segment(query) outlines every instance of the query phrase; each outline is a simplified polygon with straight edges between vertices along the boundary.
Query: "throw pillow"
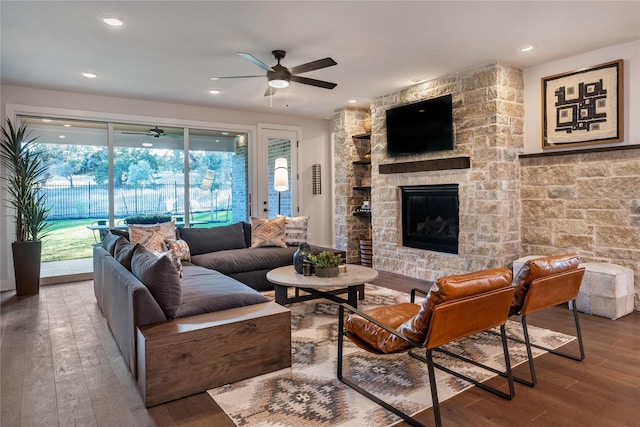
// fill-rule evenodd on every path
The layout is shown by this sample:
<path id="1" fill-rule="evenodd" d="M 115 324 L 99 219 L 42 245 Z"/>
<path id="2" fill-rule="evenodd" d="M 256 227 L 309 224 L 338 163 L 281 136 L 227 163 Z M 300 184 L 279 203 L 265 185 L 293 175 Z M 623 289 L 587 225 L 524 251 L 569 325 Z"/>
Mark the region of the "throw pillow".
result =
<path id="1" fill-rule="evenodd" d="M 121 238 L 122 237 L 114 234 L 108 233 L 107 233 L 103 239 L 101 243 L 103 248 L 107 251 L 113 256 L 115 247 L 117 240 Z"/>
<path id="2" fill-rule="evenodd" d="M 190 250 L 189 246 L 185 240 L 178 239 L 180 240 L 166 240 L 165 243 L 168 249 L 175 253 L 181 261 L 185 261 L 189 262 L 191 259 Z"/>
<path id="3" fill-rule="evenodd" d="M 285 232 L 285 241 L 288 246 L 299 246 L 299 244 L 307 242 L 307 231 L 308 227 L 309 217 L 305 216 L 301 216 L 297 217 L 286 217 Z"/>
<path id="4" fill-rule="evenodd" d="M 131 243 L 135 244 L 138 243 L 153 251 L 166 251 L 165 240 L 176 240 L 175 221 L 169 221 L 171 222 L 150 225 L 138 224 L 132 224 L 128 226 Z"/>
<path id="5" fill-rule="evenodd" d="M 131 261 L 135 250 L 137 245 L 131 243 L 123 238 L 123 239 L 117 241 L 114 252 L 114 258 L 122 265 L 128 270 L 131 271 Z"/>
<path id="6" fill-rule="evenodd" d="M 172 260 L 165 256 L 158 257 L 152 252 L 139 244 L 133 254 L 131 265 L 133 275 L 146 286 L 168 319 L 173 319 L 177 313 L 182 301 L 182 289 L 178 272 L 173 264 Z"/>
<path id="7" fill-rule="evenodd" d="M 129 235 L 128 231 L 126 231 L 118 229 L 110 229 L 109 232 L 115 235 L 121 236 L 129 240 Z"/>
<path id="8" fill-rule="evenodd" d="M 191 256 L 223 250 L 246 248 L 242 223 L 239 222 L 234 224 L 219 227 L 203 228 L 178 228 L 179 238 L 186 241 L 189 247 Z"/>
<path id="9" fill-rule="evenodd" d="M 271 219 L 260 219 L 251 217 L 252 233 L 252 243 L 251 248 L 264 247 L 286 247 L 285 236 L 285 229 L 286 217 L 279 217 Z"/>
<path id="10" fill-rule="evenodd" d="M 176 269 L 180 278 L 182 278 L 183 274 L 183 267 L 180 259 L 178 255 L 172 251 L 170 250 L 169 250 L 165 252 L 157 251 L 153 251 L 154 255 L 158 257 L 162 257 L 164 256 L 168 258 L 172 261 L 172 263 Z"/>

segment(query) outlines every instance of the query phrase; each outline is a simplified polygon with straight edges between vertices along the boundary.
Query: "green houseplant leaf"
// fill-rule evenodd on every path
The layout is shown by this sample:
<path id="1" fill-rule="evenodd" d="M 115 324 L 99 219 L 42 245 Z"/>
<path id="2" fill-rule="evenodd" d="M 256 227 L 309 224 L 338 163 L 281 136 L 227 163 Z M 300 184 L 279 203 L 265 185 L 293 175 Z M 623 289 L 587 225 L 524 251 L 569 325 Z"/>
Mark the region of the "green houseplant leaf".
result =
<path id="1" fill-rule="evenodd" d="M 323 251 L 316 255 L 312 254 L 308 254 L 304 262 L 310 264 L 316 268 L 327 268 L 338 267 L 342 262 L 342 256 L 339 254 L 335 254 L 328 251 Z"/>
<path id="2" fill-rule="evenodd" d="M 6 187 L 9 205 L 15 209 L 16 242 L 41 240 L 48 225 L 46 221 L 49 213 L 44 194 L 40 191 L 47 177 L 47 167 L 40 152 L 34 147 L 37 137 L 31 139 L 25 123 L 16 128 L 8 118 L 5 127 L 1 127 L 0 160 L 6 169 L 6 175 L 3 179 Z"/>

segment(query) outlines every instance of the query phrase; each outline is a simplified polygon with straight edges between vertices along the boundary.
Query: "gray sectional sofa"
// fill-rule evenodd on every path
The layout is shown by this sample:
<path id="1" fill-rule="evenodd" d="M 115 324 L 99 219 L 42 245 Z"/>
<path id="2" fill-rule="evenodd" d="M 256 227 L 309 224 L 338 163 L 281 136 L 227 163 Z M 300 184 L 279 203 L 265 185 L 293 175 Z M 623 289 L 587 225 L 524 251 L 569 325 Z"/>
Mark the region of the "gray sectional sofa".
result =
<path id="1" fill-rule="evenodd" d="M 93 250 L 94 290 L 97 303 L 105 317 L 123 357 L 137 381 L 142 396 L 148 407 L 232 382 L 291 366 L 290 312 L 257 291 L 272 288 L 265 276 L 270 269 L 291 264 L 296 247 L 270 247 L 248 248 L 250 224 L 239 223 L 228 226 L 206 229 L 177 229 L 178 238 L 188 243 L 191 261 L 183 261 L 178 269 L 170 256 L 159 256 L 141 245 L 130 243 L 126 237 L 109 233 Z M 313 247 L 317 252 L 327 248 Z"/>

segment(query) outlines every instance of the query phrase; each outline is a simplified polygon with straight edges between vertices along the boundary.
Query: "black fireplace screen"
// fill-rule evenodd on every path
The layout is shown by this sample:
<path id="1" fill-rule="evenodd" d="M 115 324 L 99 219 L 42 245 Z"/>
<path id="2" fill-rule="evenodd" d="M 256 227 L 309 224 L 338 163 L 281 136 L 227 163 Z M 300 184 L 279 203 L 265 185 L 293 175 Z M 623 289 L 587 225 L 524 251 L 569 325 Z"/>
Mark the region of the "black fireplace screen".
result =
<path id="1" fill-rule="evenodd" d="M 459 208 L 458 184 L 447 184 L 445 185 L 421 186 L 401 187 L 402 193 L 402 228 L 403 246 L 448 253 L 458 254 Z"/>

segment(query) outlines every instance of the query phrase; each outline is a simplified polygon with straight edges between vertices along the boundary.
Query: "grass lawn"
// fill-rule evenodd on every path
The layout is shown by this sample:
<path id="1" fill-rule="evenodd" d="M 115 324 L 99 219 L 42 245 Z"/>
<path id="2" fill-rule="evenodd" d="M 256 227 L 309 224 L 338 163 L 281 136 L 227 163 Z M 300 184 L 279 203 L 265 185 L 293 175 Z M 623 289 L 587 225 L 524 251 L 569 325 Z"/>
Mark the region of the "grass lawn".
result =
<path id="1" fill-rule="evenodd" d="M 55 220 L 49 221 L 48 235 L 43 239 L 42 262 L 59 261 L 92 257 L 92 247 L 96 242 L 97 237 L 99 240 L 98 231 L 92 231 L 86 227 L 97 221 L 94 219 L 70 219 L 68 220 Z M 193 213 L 190 221 L 207 222 L 204 224 L 195 225 L 195 227 L 207 227 L 227 225 L 231 222 L 232 216 L 230 211 L 228 215 L 226 211 L 220 211 L 215 213 L 213 222 L 211 212 Z"/>

